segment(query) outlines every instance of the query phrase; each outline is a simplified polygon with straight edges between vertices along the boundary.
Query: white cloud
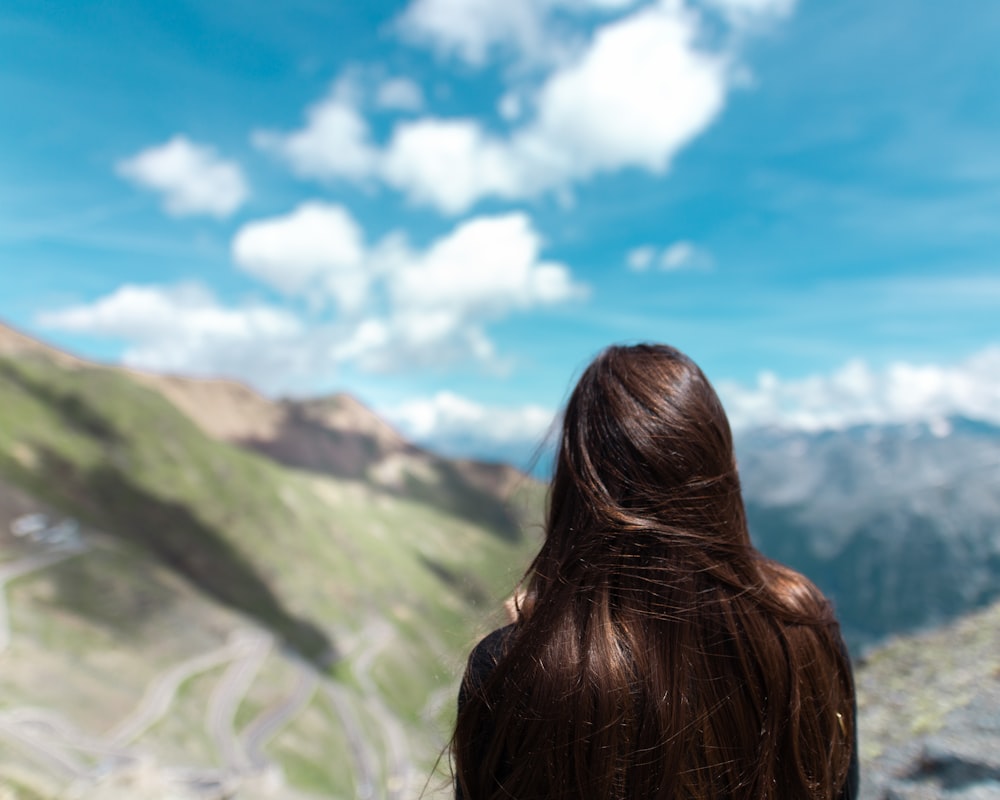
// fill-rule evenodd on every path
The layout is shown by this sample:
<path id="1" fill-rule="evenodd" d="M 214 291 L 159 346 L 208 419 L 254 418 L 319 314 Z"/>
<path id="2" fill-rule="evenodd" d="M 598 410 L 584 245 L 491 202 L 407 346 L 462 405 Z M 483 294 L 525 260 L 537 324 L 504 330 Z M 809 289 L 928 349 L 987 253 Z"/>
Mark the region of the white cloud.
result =
<path id="1" fill-rule="evenodd" d="M 413 201 L 433 206 L 446 213 L 457 214 L 466 210 L 482 197 L 490 195 L 511 198 L 524 195 L 527 178 L 522 172 L 522 164 L 504 141 L 488 135 L 478 123 L 471 119 L 456 119 L 448 120 L 428 118 L 400 124 L 396 129 L 383 157 L 382 176 L 387 183 L 405 192 Z"/>
<path id="2" fill-rule="evenodd" d="M 769 22 L 789 16 L 795 8 L 796 0 L 702 0 L 705 5 L 716 10 L 721 13 L 734 25 L 738 27 L 744 27 L 756 24 Z"/>
<path id="3" fill-rule="evenodd" d="M 638 272 L 646 271 L 652 265 L 656 255 L 657 249 L 650 245 L 644 245 L 631 249 L 626 256 L 626 264 L 630 270 Z"/>
<path id="4" fill-rule="evenodd" d="M 675 153 L 710 124 L 722 107 L 726 91 L 727 58 L 701 51 L 696 43 L 699 32 L 697 17 L 671 5 L 650 7 L 599 28 L 589 48 L 578 61 L 554 72 L 541 88 L 536 99 L 538 118 L 518 136 L 519 150 L 542 158 L 560 182 L 567 178 L 583 179 L 596 173 L 632 166 L 662 173 Z"/>
<path id="5" fill-rule="evenodd" d="M 562 303 L 586 296 L 586 287 L 573 281 L 568 266 L 540 259 L 542 240 L 525 214 L 513 213 L 499 216 L 474 218 L 463 223 L 421 252 L 414 252 L 402 236 L 390 237 L 373 251 L 372 258 L 383 281 L 389 309 L 383 318 L 369 318 L 343 348 L 371 370 L 393 370 L 469 358 L 488 364 L 496 360 L 495 348 L 483 329 L 486 324 L 515 312 Z"/>
<path id="6" fill-rule="evenodd" d="M 429 445 L 442 452 L 470 455 L 520 456 L 520 460 L 542 443 L 552 424 L 556 414 L 551 410 L 537 405 L 525 405 L 512 407 L 487 406 L 450 392 L 439 392 L 431 397 L 413 399 L 394 407 L 385 409 L 381 412 L 412 440 Z"/>
<path id="7" fill-rule="evenodd" d="M 506 121 L 512 123 L 518 120 L 522 115 L 524 111 L 524 99 L 515 91 L 509 91 L 502 96 L 497 104 L 497 113 Z"/>
<path id="8" fill-rule="evenodd" d="M 573 283 L 568 268 L 561 264 L 539 260 L 541 241 L 527 216 L 520 212 L 500 216 L 476 218 L 461 224 L 452 233 L 433 244 L 423 256 L 412 261 L 395 276 L 392 289 L 397 307 L 406 309 L 447 310 L 466 318 L 496 315 L 514 309 L 558 303 L 580 295 L 583 289 Z"/>
<path id="9" fill-rule="evenodd" d="M 482 67 L 493 54 L 501 53 L 528 62 L 551 61 L 561 48 L 565 25 L 559 27 L 552 18 L 555 12 L 580 16 L 620 11 L 635 5 L 636 0 L 503 0 L 414 0 L 397 21 L 397 28 L 404 38 L 413 43 L 429 46 L 442 56 L 455 57 L 472 66 Z"/>
<path id="10" fill-rule="evenodd" d="M 702 248 L 687 240 L 680 240 L 661 249 L 651 245 L 640 246 L 629 251 L 626 256 L 626 264 L 632 271 L 642 272 L 654 267 L 664 271 L 675 271 L 691 269 L 710 269 L 713 262 L 710 254 Z"/>
<path id="11" fill-rule="evenodd" d="M 852 361 L 830 375 L 817 375 L 795 380 L 782 380 L 771 373 L 762 373 L 754 387 L 720 382 L 720 391 L 734 427 L 744 428 L 765 425 L 804 430 L 839 429 L 858 424 L 925 422 L 933 424 L 948 416 L 959 415 L 1000 424 L 1000 346 L 992 346 L 953 366 L 919 365 L 901 362 L 891 364 L 883 370 L 875 371 L 862 361 Z"/>
<path id="12" fill-rule="evenodd" d="M 494 358 L 493 346 L 483 329 L 485 324 L 517 312 L 585 297 L 586 288 L 574 281 L 566 265 L 541 259 L 542 239 L 523 212 L 468 219 L 420 251 L 414 248 L 401 232 L 392 232 L 374 246 L 366 246 L 361 228 L 344 207 L 312 201 L 283 216 L 250 222 L 237 232 L 232 245 L 234 260 L 243 270 L 288 295 L 305 297 L 313 309 L 322 308 L 328 298 L 335 301 L 343 319 L 350 319 L 357 328 L 337 346 L 338 357 L 356 360 L 372 369 L 386 370 L 466 358 L 487 362 Z"/>
<path id="13" fill-rule="evenodd" d="M 509 122 L 522 121 L 511 132 L 492 132 L 479 119 L 427 117 L 399 122 L 383 145 L 373 144 L 357 91 L 349 91 L 349 78 L 340 80 L 331 95 L 308 111 L 306 127 L 288 134 L 257 135 L 257 141 L 286 159 L 298 175 L 325 180 L 336 176 L 360 180 L 377 178 L 406 194 L 413 201 L 452 215 L 464 212 L 482 198 L 526 199 L 547 191 L 564 194 L 575 183 L 629 167 L 662 174 L 678 151 L 711 124 L 722 108 L 733 77 L 733 53 L 704 49 L 701 17 L 677 3 L 664 1 L 599 24 L 590 39 L 558 59 L 539 82 L 507 90 L 499 106 Z M 520 26 L 533 3 L 487 3 L 435 0 L 412 5 L 409 13 L 435 15 L 474 38 L 454 38 L 470 55 L 486 51 L 489 37 Z M 482 24 L 497 14 L 508 28 Z M 604 8 L 621 10 L 627 3 L 604 3 Z M 474 26 L 466 27 L 466 17 L 477 19 Z"/>
<path id="14" fill-rule="evenodd" d="M 340 206 L 308 201 L 286 215 L 247 223 L 237 233 L 233 240 L 232 251 L 235 262 L 245 271 L 284 293 L 305 295 L 313 298 L 313 305 L 320 305 L 324 296 L 332 296 L 342 309 L 353 310 L 360 308 L 365 301 L 370 278 L 365 269 L 366 254 L 362 231 L 348 211 Z"/>
<path id="15" fill-rule="evenodd" d="M 188 374 L 241 378 L 268 390 L 286 389 L 296 384 L 311 384 L 318 378 L 315 370 L 317 339 L 308 335 L 304 326 L 291 312 L 262 305 L 251 305 L 235 308 L 222 306 L 207 289 L 195 283 L 171 287 L 126 285 L 97 301 L 39 315 L 38 322 L 42 327 L 124 340 L 128 344 L 122 357 L 123 364 L 136 368 Z"/>
<path id="16" fill-rule="evenodd" d="M 392 233 L 373 245 L 367 245 L 360 227 L 343 207 L 315 202 L 303 204 L 287 215 L 248 223 L 233 239 L 233 258 L 245 272 L 288 296 L 285 308 L 256 304 L 234 306 L 221 303 L 205 288 L 191 284 L 171 287 L 126 285 L 90 303 L 40 314 L 39 325 L 125 341 L 124 363 L 149 369 L 240 377 L 270 392 L 312 385 L 347 362 L 365 370 L 387 372 L 434 368 L 469 359 L 494 372 L 504 366 L 488 331 L 490 324 L 507 316 L 580 298 L 587 292 L 564 265 L 541 258 L 542 239 L 523 213 L 470 219 L 421 249 L 415 247 L 400 233 Z"/>
<path id="17" fill-rule="evenodd" d="M 416 43 L 427 44 L 445 56 L 453 55 L 470 64 L 477 66 L 483 65 L 492 49 L 505 46 L 533 52 L 540 46 L 542 39 L 541 3 L 536 0 L 507 0 L 500 2 L 493 0 L 415 0 L 399 19 L 397 25 L 404 37 Z"/>
<path id="18" fill-rule="evenodd" d="M 166 211 L 176 216 L 206 214 L 222 218 L 230 215 L 242 205 L 249 196 L 248 184 L 239 165 L 235 162 L 221 159 L 213 148 L 194 143 L 182 135 L 177 135 L 164 144 L 151 147 L 119 162 L 116 167 L 118 173 L 136 184 L 163 194 Z"/>
<path id="19" fill-rule="evenodd" d="M 693 245 L 687 241 L 679 241 L 667 247 L 661 255 L 660 261 L 660 265 L 662 269 L 670 271 L 684 268 L 691 265 L 696 256 L 696 251 Z"/>
<path id="20" fill-rule="evenodd" d="M 378 108 L 389 110 L 410 111 L 420 111 L 424 106 L 424 98 L 422 88 L 415 82 L 405 77 L 398 77 L 385 80 L 378 86 L 375 96 L 375 103 Z"/>
<path id="21" fill-rule="evenodd" d="M 378 153 L 371 143 L 369 126 L 361 113 L 358 103 L 358 90 L 349 77 L 335 83 L 328 96 L 307 110 L 305 127 L 288 135 L 270 131 L 258 131 L 253 134 L 252 140 L 258 147 L 274 153 L 288 162 L 295 174 L 301 177 L 328 180 L 339 178 L 361 180 L 370 176 L 376 168 Z"/>

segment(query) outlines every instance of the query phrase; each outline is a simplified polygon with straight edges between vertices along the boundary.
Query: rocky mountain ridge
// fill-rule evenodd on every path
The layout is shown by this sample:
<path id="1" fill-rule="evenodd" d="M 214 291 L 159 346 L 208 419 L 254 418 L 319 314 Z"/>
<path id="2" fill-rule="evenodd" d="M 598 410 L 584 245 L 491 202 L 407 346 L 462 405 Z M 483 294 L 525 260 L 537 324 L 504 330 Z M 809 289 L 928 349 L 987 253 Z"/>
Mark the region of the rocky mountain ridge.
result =
<path id="1" fill-rule="evenodd" d="M 473 506 L 475 515 L 486 511 L 512 535 L 517 535 L 519 520 L 512 516 L 506 501 L 519 484 L 538 484 L 532 479 L 505 463 L 443 458 L 406 440 L 397 430 L 350 394 L 340 393 L 324 397 L 301 399 L 269 399 L 240 381 L 221 378 L 192 378 L 96 364 L 79 358 L 26 335 L 0 322 L 0 357 L 39 357 L 72 369 L 104 369 L 123 375 L 157 392 L 183 412 L 210 438 L 252 450 L 284 465 L 338 478 L 365 480 L 399 494 L 433 495 L 435 503 L 445 503 L 458 514 Z"/>

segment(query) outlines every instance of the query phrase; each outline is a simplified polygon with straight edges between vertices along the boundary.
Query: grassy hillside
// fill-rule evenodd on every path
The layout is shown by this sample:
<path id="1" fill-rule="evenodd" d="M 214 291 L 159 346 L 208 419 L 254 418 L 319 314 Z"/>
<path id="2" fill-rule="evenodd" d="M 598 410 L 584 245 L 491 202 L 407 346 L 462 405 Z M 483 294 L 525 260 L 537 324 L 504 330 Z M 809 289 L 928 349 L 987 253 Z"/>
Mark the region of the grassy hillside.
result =
<path id="1" fill-rule="evenodd" d="M 260 746 L 284 790 L 350 798 L 367 779 L 390 797 L 401 772 L 420 785 L 445 736 L 456 683 L 468 645 L 484 630 L 531 554 L 534 536 L 514 527 L 515 511 L 540 507 L 539 488 L 526 482 L 512 507 L 468 486 L 459 467 L 397 468 L 403 479 L 390 486 L 362 477 L 348 478 L 280 465 L 264 456 L 210 437 L 164 396 L 120 371 L 61 362 L 38 355 L 0 358 L 0 482 L 17 488 L 52 518 L 68 516 L 84 523 L 84 551 L 7 582 L 11 643 L 0 655 L 0 744 L 21 742 L 0 760 L 0 777 L 35 780 L 40 791 L 59 791 L 75 781 L 108 782 L 109 759 L 68 744 L 60 752 L 80 763 L 76 773 L 22 740 L 32 725 L 17 715 L 25 708 L 49 709 L 81 736 L 109 737 L 171 666 L 191 662 L 194 671 L 175 687 L 169 711 L 124 746 L 150 753 L 156 765 L 224 770 L 222 723 L 191 730 L 215 695 L 222 706 L 229 683 L 245 686 L 233 713 L 235 731 L 251 734 L 285 695 L 303 694 L 298 710 Z M 17 539 L 4 530 L 0 535 L 0 567 L 45 556 L 45 545 Z M 273 637 L 269 646 L 234 644 L 233 636 L 249 630 Z M 344 738 L 352 718 L 363 738 L 361 745 Z M 201 655 L 215 652 L 219 661 L 199 670 Z M 275 695 L 272 680 L 288 691 Z"/>

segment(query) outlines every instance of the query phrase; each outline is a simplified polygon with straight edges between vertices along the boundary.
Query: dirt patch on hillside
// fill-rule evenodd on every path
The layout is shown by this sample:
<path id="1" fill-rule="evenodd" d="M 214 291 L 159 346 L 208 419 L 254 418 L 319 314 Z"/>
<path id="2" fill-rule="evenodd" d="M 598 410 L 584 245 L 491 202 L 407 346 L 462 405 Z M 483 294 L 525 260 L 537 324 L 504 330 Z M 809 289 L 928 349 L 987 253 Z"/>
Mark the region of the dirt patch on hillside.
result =
<path id="1" fill-rule="evenodd" d="M 28 336 L 0 322 L 0 356 L 16 357 L 31 356 L 39 356 L 50 359 L 63 366 L 72 367 L 78 367 L 86 365 L 85 361 Z"/>
<path id="2" fill-rule="evenodd" d="M 281 405 L 264 397 L 245 385 L 233 380 L 187 378 L 134 371 L 129 371 L 130 377 L 160 393 L 191 419 L 210 437 L 226 441 L 239 441 L 249 439 L 269 440 L 275 437 L 283 424 L 286 414 Z"/>

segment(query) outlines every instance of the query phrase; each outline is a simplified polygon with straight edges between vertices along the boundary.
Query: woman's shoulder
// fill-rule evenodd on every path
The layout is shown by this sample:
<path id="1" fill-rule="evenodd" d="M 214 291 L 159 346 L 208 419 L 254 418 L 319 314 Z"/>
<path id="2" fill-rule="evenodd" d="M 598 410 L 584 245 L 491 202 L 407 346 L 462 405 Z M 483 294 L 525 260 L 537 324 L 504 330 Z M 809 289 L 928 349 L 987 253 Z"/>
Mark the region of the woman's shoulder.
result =
<path id="1" fill-rule="evenodd" d="M 507 643 L 515 628 L 515 622 L 506 626 L 496 629 L 482 639 L 472 650 L 469 657 L 467 671 L 467 678 L 477 684 L 481 683 L 493 669 L 503 654 Z"/>

